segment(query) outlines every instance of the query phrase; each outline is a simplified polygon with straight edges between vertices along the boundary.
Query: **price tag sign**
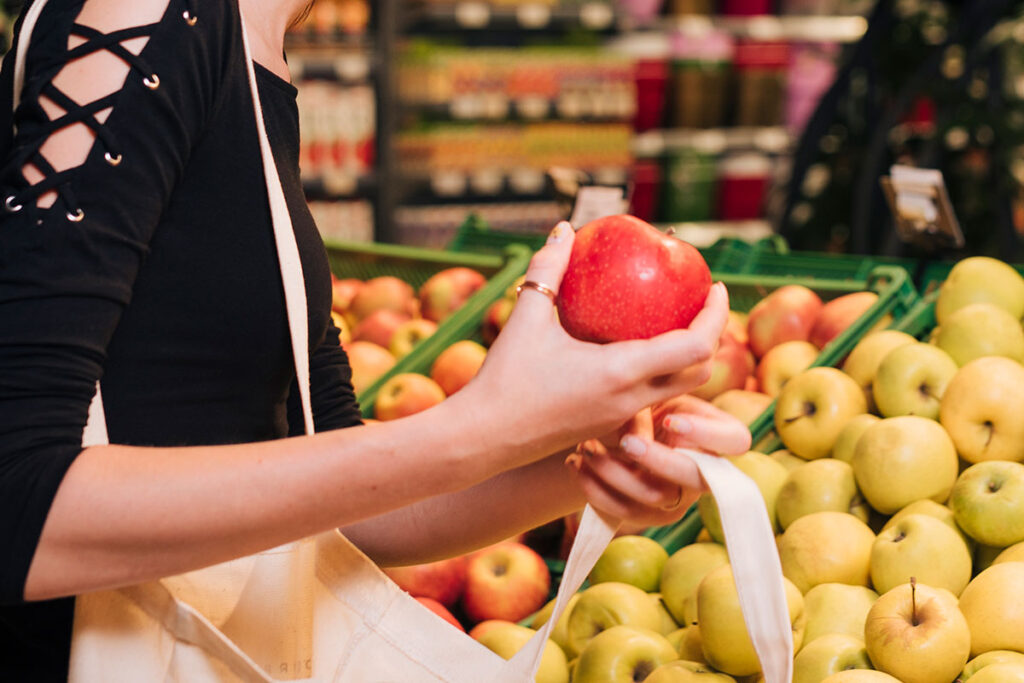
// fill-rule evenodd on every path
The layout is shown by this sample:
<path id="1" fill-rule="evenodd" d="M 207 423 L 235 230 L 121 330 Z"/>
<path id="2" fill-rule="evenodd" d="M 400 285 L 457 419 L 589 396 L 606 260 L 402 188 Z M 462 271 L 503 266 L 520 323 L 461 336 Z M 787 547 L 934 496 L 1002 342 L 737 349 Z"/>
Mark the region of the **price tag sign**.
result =
<path id="1" fill-rule="evenodd" d="M 616 186 L 584 186 L 579 188 L 571 216 L 569 220 L 576 230 L 589 222 L 606 216 L 622 214 L 626 212 L 628 204 L 624 188 Z"/>
<path id="2" fill-rule="evenodd" d="M 882 178 L 881 183 L 894 217 L 896 227 L 901 240 L 930 249 L 959 248 L 964 245 L 964 237 L 950 201 L 941 171 L 933 169 L 923 169 L 907 166 L 895 165 L 890 168 L 890 175 Z"/>
<path id="3" fill-rule="evenodd" d="M 454 17 L 457 24 L 464 28 L 484 28 L 490 21 L 490 8 L 485 2 L 461 2 L 456 5 Z"/>
<path id="4" fill-rule="evenodd" d="M 586 28 L 593 30 L 602 30 L 608 28 L 612 24 L 614 17 L 614 12 L 609 4 L 602 2 L 589 2 L 580 6 L 579 15 L 581 24 Z"/>
<path id="5" fill-rule="evenodd" d="M 519 6 L 516 11 L 517 21 L 521 27 L 529 29 L 537 29 L 545 27 L 550 23 L 551 13 L 549 6 L 537 3 L 528 3 Z"/>

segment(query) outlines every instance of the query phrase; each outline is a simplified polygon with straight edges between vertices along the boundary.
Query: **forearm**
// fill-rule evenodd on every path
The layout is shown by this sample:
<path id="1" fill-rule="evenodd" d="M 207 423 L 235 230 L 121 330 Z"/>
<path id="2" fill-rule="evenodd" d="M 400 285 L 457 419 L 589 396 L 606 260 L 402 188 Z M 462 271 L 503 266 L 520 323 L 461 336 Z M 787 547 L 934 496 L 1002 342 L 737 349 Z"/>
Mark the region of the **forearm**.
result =
<path id="1" fill-rule="evenodd" d="M 54 499 L 26 580 L 25 598 L 41 599 L 147 580 L 220 562 L 417 503 L 423 499 L 471 487 L 503 470 L 510 456 L 491 452 L 496 438 L 486 439 L 464 409 L 453 402 L 402 420 L 292 439 L 241 445 L 178 448 L 96 447 L 85 450 L 71 466 Z"/>
<path id="2" fill-rule="evenodd" d="M 586 503 L 579 488 L 575 485 L 564 463 L 567 451 L 554 454 L 529 465 L 505 472 L 470 488 L 434 497 L 404 508 L 345 527 L 342 532 L 380 565 L 393 566 L 421 563 L 461 554 L 509 537 L 580 509 Z"/>

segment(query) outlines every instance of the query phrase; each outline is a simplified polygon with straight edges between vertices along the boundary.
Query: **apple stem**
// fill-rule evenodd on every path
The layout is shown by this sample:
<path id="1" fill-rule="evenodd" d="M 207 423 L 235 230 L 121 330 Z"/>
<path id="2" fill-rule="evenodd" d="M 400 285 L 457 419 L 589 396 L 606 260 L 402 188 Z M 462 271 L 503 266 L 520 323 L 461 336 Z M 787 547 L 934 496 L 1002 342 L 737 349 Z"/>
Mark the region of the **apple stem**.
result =
<path id="1" fill-rule="evenodd" d="M 912 612 L 912 625 L 916 627 L 919 625 L 916 610 L 916 577 L 911 576 L 910 579 L 911 592 Z"/>

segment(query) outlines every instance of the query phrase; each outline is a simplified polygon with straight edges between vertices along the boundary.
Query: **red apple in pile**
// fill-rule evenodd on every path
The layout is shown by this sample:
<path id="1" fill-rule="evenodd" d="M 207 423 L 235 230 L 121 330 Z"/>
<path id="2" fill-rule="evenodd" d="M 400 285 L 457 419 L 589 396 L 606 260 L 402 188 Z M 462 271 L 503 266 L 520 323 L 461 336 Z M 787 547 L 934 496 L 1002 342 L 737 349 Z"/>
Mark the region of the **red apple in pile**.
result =
<path id="1" fill-rule="evenodd" d="M 757 358 L 763 357 L 772 347 L 787 341 L 807 341 L 810 335 L 822 306 L 821 298 L 810 289 L 801 285 L 787 285 L 776 290 L 756 304 L 751 310 L 748 317 L 748 331 L 750 347 Z"/>
<path id="2" fill-rule="evenodd" d="M 332 309 L 339 313 L 344 313 L 349 307 L 356 294 L 363 285 L 363 281 L 353 278 L 349 278 L 339 279 L 332 274 Z"/>
<path id="3" fill-rule="evenodd" d="M 809 341 L 820 349 L 826 345 L 851 325 L 878 301 L 878 296 L 875 292 L 863 291 L 849 294 L 839 297 L 825 304 L 818 315 L 809 337 Z M 883 327 L 888 325 L 889 321 L 885 321 Z"/>
<path id="4" fill-rule="evenodd" d="M 451 612 L 439 602 L 431 598 L 425 597 L 416 597 L 415 599 L 421 604 L 461 631 L 465 632 L 464 628 Z"/>
<path id="5" fill-rule="evenodd" d="M 559 319 L 569 334 L 584 341 L 605 342 L 647 338 L 672 330 L 687 327 L 703 306 L 711 285 L 710 271 L 699 252 L 692 246 L 676 238 L 663 234 L 649 224 L 633 216 L 619 215 L 598 219 L 584 226 L 577 232 L 569 264 L 560 286 L 557 301 Z"/>
<path id="6" fill-rule="evenodd" d="M 381 309 L 372 312 L 359 322 L 352 331 L 352 340 L 357 341 L 367 341 L 388 349 L 395 332 L 410 318 L 409 314 L 387 309 Z"/>
<path id="7" fill-rule="evenodd" d="M 384 309 L 402 313 L 409 317 L 418 314 L 418 301 L 411 285 L 403 280 L 393 276 L 381 276 L 365 281 L 351 300 L 347 311 L 358 320 L 362 320 L 372 312 Z"/>
<path id="8" fill-rule="evenodd" d="M 420 288 L 419 295 L 422 317 L 437 322 L 443 320 L 458 309 L 478 290 L 486 284 L 486 280 L 482 274 L 472 269 L 464 267 L 454 267 L 440 271 L 427 280 Z"/>
<path id="9" fill-rule="evenodd" d="M 483 346 L 473 340 L 462 340 L 453 344 L 439 354 L 432 365 L 430 375 L 449 396 L 455 393 L 467 384 L 477 373 L 485 360 L 487 351 Z"/>
<path id="10" fill-rule="evenodd" d="M 712 361 L 711 377 L 705 384 L 692 391 L 691 394 L 705 400 L 709 400 L 728 390 L 745 388 L 748 379 L 755 370 L 755 362 L 753 356 L 746 345 L 738 343 L 729 334 L 724 334 Z"/>
<path id="11" fill-rule="evenodd" d="M 375 418 L 386 421 L 409 416 L 427 409 L 443 401 L 446 397 L 444 392 L 434 380 L 416 373 L 400 373 L 387 380 L 381 387 L 377 395 L 374 406 Z"/>
<path id="12" fill-rule="evenodd" d="M 398 586 L 415 597 L 431 598 L 446 607 L 452 607 L 461 595 L 466 582 L 467 560 L 466 555 L 434 562 L 401 567 L 391 567 L 384 569 L 384 573 L 390 577 Z"/>
<path id="13" fill-rule="evenodd" d="M 396 360 L 388 350 L 374 343 L 365 341 L 354 341 L 344 346 L 352 372 L 351 380 L 356 394 L 361 393 L 395 365 Z"/>
<path id="14" fill-rule="evenodd" d="M 471 555 L 468 563 L 466 585 L 462 598 L 462 604 L 467 617 L 475 622 L 491 619 L 498 619 L 517 622 L 536 611 L 546 602 L 550 586 L 550 572 L 542 557 L 532 549 L 522 543 L 506 541 L 481 550 Z"/>

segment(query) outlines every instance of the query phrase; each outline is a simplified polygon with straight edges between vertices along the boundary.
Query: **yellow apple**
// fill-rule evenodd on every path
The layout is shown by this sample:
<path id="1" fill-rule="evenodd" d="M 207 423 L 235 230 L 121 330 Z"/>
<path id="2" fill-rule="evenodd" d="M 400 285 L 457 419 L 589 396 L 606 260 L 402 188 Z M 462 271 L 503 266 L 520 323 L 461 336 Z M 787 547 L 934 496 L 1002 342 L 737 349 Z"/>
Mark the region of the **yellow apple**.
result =
<path id="1" fill-rule="evenodd" d="M 677 630 L 667 635 L 666 639 L 670 641 L 677 650 L 681 659 L 696 662 L 705 663 L 699 627 L 695 622 L 693 624 Z"/>
<path id="2" fill-rule="evenodd" d="M 554 642 L 569 656 L 570 650 L 568 643 L 568 623 L 570 614 L 581 594 L 576 593 L 570 597 L 562 614 L 552 629 L 550 634 L 549 639 Z M 553 599 L 538 612 L 530 624 L 531 628 L 538 630 L 547 622 L 553 612 L 555 599 Z"/>
<path id="3" fill-rule="evenodd" d="M 858 487 L 870 505 L 882 514 L 891 514 L 915 501 L 928 498 L 941 503 L 946 501 L 957 478 L 959 468 L 957 454 L 952 442 L 944 429 L 935 420 L 914 416 L 902 416 L 884 419 L 868 427 L 857 443 L 852 463 Z"/>
<path id="4" fill-rule="evenodd" d="M 750 424 L 766 410 L 772 401 L 772 397 L 759 392 L 740 389 L 731 389 L 720 394 L 711 401 L 712 405 L 735 417 L 745 424 Z"/>
<path id="5" fill-rule="evenodd" d="M 967 663 L 971 647 L 971 634 L 966 620 L 958 607 L 956 597 L 948 591 L 921 584 L 914 586 L 909 583 L 896 587 L 880 596 L 868 614 L 865 629 L 865 642 L 871 660 L 875 667 L 892 675 L 905 683 L 934 683 L 938 681 L 952 681 Z"/>
<path id="6" fill-rule="evenodd" d="M 780 449 L 769 454 L 769 457 L 783 465 L 789 472 L 806 463 L 807 461 L 799 457 L 794 455 L 785 449 Z"/>
<path id="7" fill-rule="evenodd" d="M 510 622 L 496 621 L 476 638 L 480 643 L 506 660 L 510 659 L 528 642 L 535 632 L 529 628 Z M 568 665 L 564 652 L 554 643 L 549 640 L 545 644 L 539 668 L 535 679 L 536 683 L 569 683 Z"/>
<path id="8" fill-rule="evenodd" d="M 809 460 L 827 456 L 831 451 L 838 435 L 849 419 L 857 415 L 865 413 L 867 408 L 863 393 L 855 381 L 835 368 L 819 367 L 807 370 L 788 381 L 778 396 L 775 411 L 775 424 L 776 430 L 788 450 L 801 457 Z"/>
<path id="9" fill-rule="evenodd" d="M 990 665 L 997 664 L 1015 664 L 1019 666 L 1024 666 L 1024 654 L 1007 650 L 993 650 L 982 654 L 969 661 L 960 675 L 957 680 L 960 682 L 965 682 L 982 669 Z"/>
<path id="10" fill-rule="evenodd" d="M 685 546 L 671 555 L 663 568 L 660 583 L 660 593 L 667 608 L 677 622 L 688 626 L 694 619 L 687 619 L 685 605 L 691 600 L 695 610 L 696 602 L 695 598 L 698 585 L 709 572 L 729 562 L 727 552 L 723 544 L 713 543 L 697 543 Z"/>
<path id="11" fill-rule="evenodd" d="M 646 592 L 654 592 L 658 590 L 663 569 L 669 557 L 667 551 L 657 542 L 647 537 L 635 535 L 625 535 L 612 539 L 590 572 L 589 579 L 591 585 L 608 582 L 618 582 L 631 584 Z"/>
<path id="12" fill-rule="evenodd" d="M 729 675 L 717 672 L 700 662 L 677 660 L 662 665 L 655 670 L 650 676 L 644 679 L 644 683 L 735 683 L 735 679 Z"/>
<path id="13" fill-rule="evenodd" d="M 875 538 L 874 534 L 864 522 L 848 513 L 826 511 L 814 513 L 798 518 L 784 532 L 778 545 L 784 575 L 804 594 L 816 585 L 827 583 L 840 583 L 863 586 L 869 585 L 871 548 Z"/>
<path id="14" fill-rule="evenodd" d="M 1024 316 L 1024 279 L 1014 268 L 996 259 L 978 256 L 964 259 L 955 265 L 941 286 L 936 306 L 936 318 L 941 325 L 952 313 L 970 304 L 982 302 L 992 303 L 1002 308 L 1019 320 Z"/>
<path id="15" fill-rule="evenodd" d="M 1024 421 L 1020 418 L 1019 407 L 1024 404 L 1024 366 L 1010 359 L 998 357 L 986 357 L 968 363 L 957 372 L 947 387 L 940 410 L 940 420 L 952 439 L 961 457 L 971 463 L 994 460 L 1024 461 Z"/>
<path id="16" fill-rule="evenodd" d="M 818 348 L 806 341 L 795 340 L 782 343 L 773 347 L 766 353 L 757 366 L 756 374 L 761 391 L 771 396 L 777 396 L 784 384 L 790 379 L 809 367 L 816 359 L 819 353 Z"/>
<path id="17" fill-rule="evenodd" d="M 735 676 L 744 676 L 759 673 L 760 664 L 745 625 L 731 568 L 727 565 L 711 571 L 701 583 L 698 589 L 698 613 L 703 651 L 707 662 L 716 669 Z M 802 597 L 798 589 L 789 580 L 784 580 L 786 598 L 793 635 L 794 652 L 801 646 L 805 620 Z"/>
<path id="18" fill-rule="evenodd" d="M 828 634 L 806 643 L 794 659 L 792 683 L 818 683 L 829 675 L 845 670 L 872 669 L 864 643 L 861 638 L 843 634 Z"/>
<path id="19" fill-rule="evenodd" d="M 776 513 L 776 503 L 779 492 L 788 476 L 786 468 L 768 456 L 754 451 L 750 451 L 745 454 L 730 458 L 730 462 L 755 482 L 760 490 L 770 523 L 777 528 Z M 714 539 L 719 542 L 725 542 L 717 506 L 711 493 L 703 493 L 698 500 L 698 508 L 702 521 Z"/>
<path id="20" fill-rule="evenodd" d="M 815 586 L 806 592 L 804 596 L 806 619 L 805 642 L 809 643 L 822 636 L 829 634 L 842 634 L 862 638 L 864 634 L 864 626 L 867 614 L 878 597 L 876 592 L 866 587 L 835 583 L 824 583 Z"/>
<path id="21" fill-rule="evenodd" d="M 1024 464 L 1018 462 L 998 461 L 985 461 L 969 467 L 960 474 L 951 492 L 949 504 L 954 513 L 957 524 L 971 537 L 983 544 L 995 547 L 1006 547 L 1024 541 Z"/>
<path id="22" fill-rule="evenodd" d="M 827 458 L 808 462 L 790 472 L 778 494 L 776 509 L 779 526 L 784 530 L 795 520 L 810 513 L 824 511 L 850 512 L 859 497 L 851 465 L 841 461 Z"/>
<path id="23" fill-rule="evenodd" d="M 1024 562 L 1006 562 L 993 565 L 979 574 L 970 582 L 961 595 L 959 607 L 965 617 L 970 629 L 971 655 L 975 656 L 993 650 L 1011 650 L 1024 653 L 1024 599 Z"/>
<path id="24" fill-rule="evenodd" d="M 876 591 L 883 593 L 908 581 L 912 577 L 927 585 L 948 590 L 958 596 L 970 581 L 972 569 L 971 554 L 960 534 L 945 523 L 933 517 L 920 514 L 909 514 L 884 529 L 875 540 L 871 553 L 871 578 Z"/>
<path id="25" fill-rule="evenodd" d="M 595 585 L 584 590 L 570 614 L 567 627 L 569 648 L 572 654 L 581 654 L 589 641 L 598 634 L 617 625 L 627 625 L 657 633 L 662 623 L 658 608 L 645 592 L 630 584 L 610 582 Z"/>
<path id="26" fill-rule="evenodd" d="M 616 625 L 594 636 L 581 653 L 573 675 L 573 683 L 631 683 L 644 680 L 656 669 L 663 664 L 678 658 L 676 651 L 666 639 L 656 632 L 632 626 Z"/>
<path id="27" fill-rule="evenodd" d="M 1024 542 L 1021 542 L 1008 547 L 1001 551 L 999 555 L 994 560 L 992 564 L 997 564 L 1005 562 L 1024 562 Z"/>
<path id="28" fill-rule="evenodd" d="M 941 399 L 951 379 L 957 372 L 958 366 L 950 356 L 940 348 L 924 343 L 904 344 L 889 352 L 878 366 L 873 385 L 874 402 L 882 416 L 889 417 L 916 415 L 938 420 Z"/>
<path id="29" fill-rule="evenodd" d="M 1010 663 L 1000 663 L 987 666 L 982 669 L 970 679 L 974 683 L 1024 683 L 1024 664 Z"/>
<path id="30" fill-rule="evenodd" d="M 423 318 L 414 318 L 404 322 L 395 329 L 389 341 L 388 350 L 399 360 L 409 354 L 420 342 L 434 334 L 438 328 L 436 323 Z"/>
<path id="31" fill-rule="evenodd" d="M 821 681 L 821 683 L 902 683 L 899 680 L 881 671 L 857 669 L 840 672 L 829 676 Z"/>
<path id="32" fill-rule="evenodd" d="M 869 412 L 874 410 L 873 385 L 878 366 L 889 352 L 903 345 L 916 343 L 916 338 L 904 332 L 893 330 L 881 330 L 867 335 L 856 345 L 843 364 L 842 370 L 857 382 L 864 392 Z"/>
<path id="33" fill-rule="evenodd" d="M 958 533 L 967 545 L 968 549 L 973 553 L 976 543 L 957 525 L 953 511 L 947 506 L 928 499 L 923 499 L 914 502 L 902 508 L 886 521 L 882 529 L 884 531 L 904 518 L 909 515 L 918 514 L 928 515 L 942 522 Z"/>
<path id="34" fill-rule="evenodd" d="M 940 326 L 936 341 L 937 346 L 947 352 L 960 367 L 975 359 L 988 356 L 1002 356 L 1024 363 L 1024 335 L 1019 318 L 992 304 L 984 303 L 976 303 L 957 310 Z"/>
<path id="35" fill-rule="evenodd" d="M 881 419 L 875 415 L 866 413 L 854 417 L 849 420 L 839 433 L 832 451 L 832 458 L 851 464 L 856 445 L 864 431 L 872 424 L 877 422 Z"/>

